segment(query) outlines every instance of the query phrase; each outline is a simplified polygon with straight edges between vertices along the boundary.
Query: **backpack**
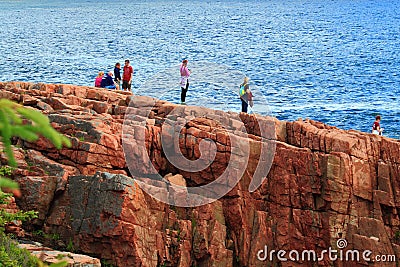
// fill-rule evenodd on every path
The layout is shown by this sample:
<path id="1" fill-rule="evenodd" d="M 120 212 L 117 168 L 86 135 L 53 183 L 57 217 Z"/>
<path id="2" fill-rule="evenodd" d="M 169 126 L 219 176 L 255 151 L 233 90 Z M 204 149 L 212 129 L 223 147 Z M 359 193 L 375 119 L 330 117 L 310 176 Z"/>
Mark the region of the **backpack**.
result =
<path id="1" fill-rule="evenodd" d="M 243 85 L 240 85 L 239 92 L 240 97 L 246 94 L 245 84 L 241 84 Z"/>

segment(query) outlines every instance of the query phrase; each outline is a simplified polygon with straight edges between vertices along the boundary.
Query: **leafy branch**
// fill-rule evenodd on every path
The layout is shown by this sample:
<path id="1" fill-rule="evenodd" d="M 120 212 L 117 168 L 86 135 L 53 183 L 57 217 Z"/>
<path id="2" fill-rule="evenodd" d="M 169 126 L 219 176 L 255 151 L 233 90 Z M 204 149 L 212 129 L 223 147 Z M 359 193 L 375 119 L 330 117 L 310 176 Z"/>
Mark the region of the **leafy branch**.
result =
<path id="1" fill-rule="evenodd" d="M 65 146 L 70 147 L 71 143 L 69 139 L 59 133 L 52 127 L 48 118 L 36 110 L 26 108 L 18 104 L 6 99 L 0 99 L 0 139 L 4 146 L 4 151 L 7 157 L 9 165 L 13 167 L 17 165 L 13 152 L 11 138 L 18 137 L 29 142 L 33 142 L 38 140 L 41 135 L 49 140 L 58 150 Z M 35 266 L 44 267 L 48 266 L 28 253 L 28 252 L 18 248 L 10 238 L 4 235 L 4 226 L 10 222 L 16 220 L 25 221 L 37 217 L 37 212 L 31 211 L 26 212 L 22 211 L 15 213 L 10 213 L 4 209 L 0 209 L 0 266 L 21 266 L 20 262 L 24 262 L 23 266 Z M 3 177 L 12 175 L 12 168 L 7 166 L 0 167 L 0 205 L 8 204 L 11 194 L 3 193 L 2 188 L 13 189 L 18 189 L 18 184 L 10 179 Z M 64 261 L 57 263 L 53 263 L 48 267 L 63 267 L 68 264 Z"/>
<path id="2" fill-rule="evenodd" d="M 41 135 L 42 136 L 51 141 L 57 149 L 61 149 L 63 145 L 70 147 L 71 143 L 69 139 L 55 130 L 51 125 L 49 119 L 38 111 L 24 107 L 7 99 L 0 99 L 0 136 L 4 145 L 4 151 L 6 154 L 9 161 L 9 165 L 15 167 L 16 163 L 12 150 L 11 138 L 15 136 L 27 141 L 32 142 L 37 141 Z"/>

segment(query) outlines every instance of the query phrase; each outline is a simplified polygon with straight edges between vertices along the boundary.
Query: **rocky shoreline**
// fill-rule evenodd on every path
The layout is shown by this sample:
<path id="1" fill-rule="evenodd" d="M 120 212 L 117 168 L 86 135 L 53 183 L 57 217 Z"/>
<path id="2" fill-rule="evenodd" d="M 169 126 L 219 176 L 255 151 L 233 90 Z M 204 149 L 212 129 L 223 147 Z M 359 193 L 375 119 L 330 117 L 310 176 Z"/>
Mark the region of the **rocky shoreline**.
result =
<path id="1" fill-rule="evenodd" d="M 174 168 L 166 159 L 159 142 L 161 128 L 159 123 L 178 106 L 161 100 L 154 106 L 151 98 L 90 87 L 58 84 L 37 84 L 21 82 L 1 82 L 0 87 L 0 98 L 7 98 L 41 111 L 48 116 L 56 129 L 71 138 L 73 146 L 58 151 L 43 138 L 34 144 L 14 139 L 18 168 L 14 172 L 13 178 L 20 183 L 22 197 L 15 200 L 19 209 L 39 211 L 39 218 L 26 226 L 27 234 L 39 229 L 47 234 L 59 234 L 58 246 L 66 248 L 70 244 L 78 251 L 104 259 L 117 266 L 265 266 L 266 262 L 257 259 L 257 253 L 266 246 L 270 249 L 321 251 L 330 247 L 337 248 L 337 239 L 344 238 L 347 242 L 346 249 L 371 250 L 374 255 L 383 254 L 400 256 L 400 141 L 356 131 L 346 131 L 310 120 L 288 122 L 241 113 L 240 118 L 248 131 L 251 155 L 245 172 L 239 183 L 226 195 L 213 203 L 193 208 L 180 208 L 157 201 L 143 191 L 136 182 L 139 174 L 131 174 L 125 160 L 122 141 L 124 116 L 133 97 L 140 103 L 133 108 L 139 118 L 144 107 L 150 107 L 152 112 L 142 127 L 147 131 L 144 139 L 150 159 L 160 172 L 192 186 L 209 183 L 215 179 L 218 172 L 207 172 L 197 175 Z M 214 138 L 219 146 L 215 162 L 211 164 L 212 170 L 224 170 L 229 160 L 230 143 L 225 140 L 226 136 L 211 136 L 210 132 L 219 131 L 219 126 L 211 119 L 202 119 L 189 124 L 181 136 L 180 149 L 196 159 L 199 139 Z M 260 158 L 257 154 L 260 136 L 260 125 L 274 126 L 275 152 L 270 172 L 260 187 L 249 193 L 248 186 Z M 280 266 L 315 266 L 315 262 L 297 261 L 279 262 Z M 236 123 L 229 113 L 209 110 L 208 112 Z M 323 265 L 348 266 L 325 258 L 319 264 Z M 373 264 L 362 260 L 353 266 Z M 275 256 L 271 264 L 279 264 Z M 385 266 L 397 266 L 393 261 Z M 256 124 L 261 119 L 267 124 Z M 2 154 L 2 165 L 6 162 Z"/>

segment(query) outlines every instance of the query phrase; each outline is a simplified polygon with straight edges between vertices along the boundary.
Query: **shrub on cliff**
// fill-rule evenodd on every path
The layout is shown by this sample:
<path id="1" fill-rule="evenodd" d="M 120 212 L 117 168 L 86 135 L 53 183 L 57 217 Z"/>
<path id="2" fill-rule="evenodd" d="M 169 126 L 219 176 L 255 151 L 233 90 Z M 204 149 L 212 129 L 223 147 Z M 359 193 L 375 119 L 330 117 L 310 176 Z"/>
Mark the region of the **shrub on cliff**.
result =
<path id="1" fill-rule="evenodd" d="M 0 232 L 0 266 L 3 267 L 47 267 L 44 263 L 40 261 L 37 257 L 30 254 L 30 252 L 25 249 L 22 249 L 18 247 L 17 243 L 8 237 L 2 232 Z M 67 262 L 60 262 L 52 264 L 48 267 L 63 267 L 67 266 Z"/>
<path id="2" fill-rule="evenodd" d="M 4 146 L 4 151 L 8 159 L 8 164 L 13 167 L 17 166 L 12 149 L 12 138 L 17 137 L 30 142 L 38 140 L 40 135 L 51 141 L 56 148 L 61 149 L 63 145 L 70 146 L 70 140 L 53 129 L 48 118 L 36 110 L 26 108 L 18 104 L 6 99 L 0 99 L 0 139 Z M 15 220 L 24 221 L 35 217 L 36 213 L 32 211 L 27 212 L 9 213 L 4 209 L 0 209 L 0 266 L 12 267 L 27 266 L 25 267 L 36 266 L 46 266 L 34 256 L 30 255 L 28 251 L 18 248 L 16 243 L 4 234 L 4 226 L 9 223 Z M 18 184 L 5 176 L 11 174 L 11 169 L 7 166 L 2 166 L 0 170 L 0 205 L 8 204 L 11 195 L 2 191 L 3 188 L 18 190 Z M 62 262 L 57 264 L 53 264 L 49 267 L 59 267 L 66 266 L 66 263 Z"/>
<path id="3" fill-rule="evenodd" d="M 8 267 L 21 266 L 40 266 L 38 258 L 32 255 L 26 250 L 20 249 L 14 241 L 13 241 L 2 232 L 0 232 L 0 266 Z"/>

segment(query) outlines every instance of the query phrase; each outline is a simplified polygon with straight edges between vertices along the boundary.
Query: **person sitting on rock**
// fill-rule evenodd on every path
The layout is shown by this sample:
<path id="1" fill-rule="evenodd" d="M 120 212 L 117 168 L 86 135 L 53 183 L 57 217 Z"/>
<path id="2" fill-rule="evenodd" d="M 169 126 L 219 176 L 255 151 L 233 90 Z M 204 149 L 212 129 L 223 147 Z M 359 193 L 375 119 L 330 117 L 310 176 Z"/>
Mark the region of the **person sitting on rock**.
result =
<path id="1" fill-rule="evenodd" d="M 378 115 L 377 114 L 375 122 L 373 124 L 372 128 L 372 132 L 373 134 L 382 135 L 382 133 L 384 129 L 380 127 L 380 123 L 381 117 L 382 116 Z"/>
<path id="2" fill-rule="evenodd" d="M 101 82 L 103 78 L 104 74 L 103 70 L 102 72 L 101 70 L 98 74 L 98 75 L 95 80 L 95 87 L 101 87 Z"/>
<path id="3" fill-rule="evenodd" d="M 119 88 L 117 84 L 114 81 L 112 75 L 113 77 L 113 73 L 110 70 L 106 76 L 105 75 L 101 81 L 101 86 L 102 88 L 111 89 L 115 89 L 119 90 Z"/>

